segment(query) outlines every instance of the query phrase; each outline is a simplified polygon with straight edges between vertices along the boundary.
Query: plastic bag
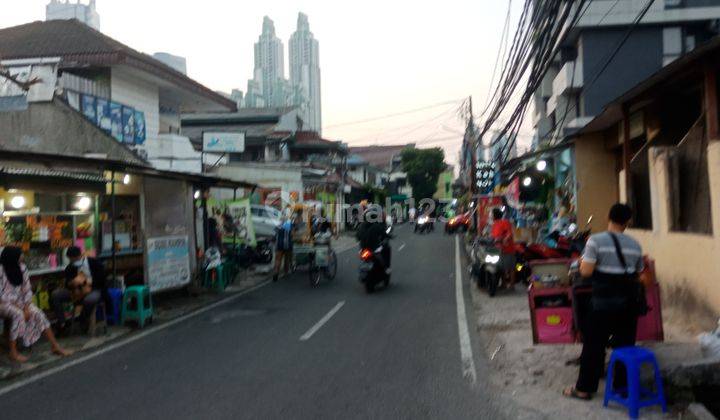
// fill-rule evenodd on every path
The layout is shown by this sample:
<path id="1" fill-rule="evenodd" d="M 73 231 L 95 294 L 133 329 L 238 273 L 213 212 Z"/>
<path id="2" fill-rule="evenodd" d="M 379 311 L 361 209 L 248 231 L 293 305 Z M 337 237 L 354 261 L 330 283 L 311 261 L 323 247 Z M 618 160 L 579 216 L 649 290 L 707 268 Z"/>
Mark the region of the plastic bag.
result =
<path id="1" fill-rule="evenodd" d="M 711 358 L 720 358 L 720 319 L 718 323 L 718 327 L 714 331 L 710 333 L 704 333 L 699 336 L 699 341 L 701 348 L 702 353 L 704 357 Z"/>

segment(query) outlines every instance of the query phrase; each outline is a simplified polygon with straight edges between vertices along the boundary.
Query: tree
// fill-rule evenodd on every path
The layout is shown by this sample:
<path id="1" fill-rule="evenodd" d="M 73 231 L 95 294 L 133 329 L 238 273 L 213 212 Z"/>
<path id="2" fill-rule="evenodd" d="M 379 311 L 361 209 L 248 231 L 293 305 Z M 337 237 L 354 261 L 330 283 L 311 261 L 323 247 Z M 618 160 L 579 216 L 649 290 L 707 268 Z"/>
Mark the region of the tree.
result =
<path id="1" fill-rule="evenodd" d="M 442 149 L 438 147 L 437 148 L 423 149 L 408 148 L 403 150 L 401 154 L 403 171 L 407 173 L 407 178 L 413 192 L 413 197 L 417 200 L 428 198 L 432 199 L 433 195 L 436 191 L 439 177 L 445 168 L 444 157 L 444 153 Z"/>

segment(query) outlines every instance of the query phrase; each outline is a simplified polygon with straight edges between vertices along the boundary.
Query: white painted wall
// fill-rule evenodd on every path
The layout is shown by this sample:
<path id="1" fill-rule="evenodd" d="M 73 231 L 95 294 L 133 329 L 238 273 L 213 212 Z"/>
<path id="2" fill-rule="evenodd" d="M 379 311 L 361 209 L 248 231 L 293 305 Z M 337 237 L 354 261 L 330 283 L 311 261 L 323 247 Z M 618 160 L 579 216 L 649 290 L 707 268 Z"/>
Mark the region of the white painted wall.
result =
<path id="1" fill-rule="evenodd" d="M 248 163 L 244 162 L 240 165 L 229 165 L 219 167 L 218 175 L 229 179 L 254 183 L 263 188 L 276 188 L 280 189 L 283 196 L 287 196 L 292 192 L 298 192 L 300 201 L 304 200 L 303 193 L 302 168 L 297 166 Z"/>
<path id="2" fill-rule="evenodd" d="M 113 67 L 111 71 L 111 99 L 119 103 L 133 107 L 138 110 L 144 112 L 145 116 L 146 130 L 146 147 L 153 147 L 147 144 L 157 140 L 159 132 L 159 87 L 135 76 L 129 71 Z"/>

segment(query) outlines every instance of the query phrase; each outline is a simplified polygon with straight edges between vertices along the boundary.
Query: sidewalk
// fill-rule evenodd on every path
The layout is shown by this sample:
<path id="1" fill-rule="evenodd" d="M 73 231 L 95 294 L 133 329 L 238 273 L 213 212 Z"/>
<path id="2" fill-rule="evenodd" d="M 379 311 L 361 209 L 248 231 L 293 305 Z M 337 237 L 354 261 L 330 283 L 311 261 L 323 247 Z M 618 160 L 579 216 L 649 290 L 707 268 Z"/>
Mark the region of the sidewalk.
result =
<path id="1" fill-rule="evenodd" d="M 492 383 L 509 394 L 518 405 L 529 413 L 529 418 L 565 418 L 571 415 L 575 418 L 592 419 L 627 419 L 627 413 L 622 406 L 612 403 L 607 410 L 602 406 L 604 379 L 600 385 L 600 391 L 589 403 L 561 396 L 563 388 L 573 385 L 577 378 L 578 366 L 565 366 L 566 361 L 577 358 L 581 351 L 581 345 L 533 345 L 526 291 L 519 285 L 515 291 L 501 291 L 492 299 L 472 283 L 471 294 L 476 313 L 477 329 L 486 348 L 479 349 L 489 360 Z M 676 371 L 691 361 L 701 361 L 702 357 L 695 336 L 666 321 L 665 328 L 666 341 L 662 343 L 649 343 L 643 344 L 655 352 L 662 369 L 667 388 L 669 372 Z M 677 418 L 683 407 L 671 407 L 669 414 L 663 415 L 658 406 L 641 410 L 641 416 L 645 418 Z"/>

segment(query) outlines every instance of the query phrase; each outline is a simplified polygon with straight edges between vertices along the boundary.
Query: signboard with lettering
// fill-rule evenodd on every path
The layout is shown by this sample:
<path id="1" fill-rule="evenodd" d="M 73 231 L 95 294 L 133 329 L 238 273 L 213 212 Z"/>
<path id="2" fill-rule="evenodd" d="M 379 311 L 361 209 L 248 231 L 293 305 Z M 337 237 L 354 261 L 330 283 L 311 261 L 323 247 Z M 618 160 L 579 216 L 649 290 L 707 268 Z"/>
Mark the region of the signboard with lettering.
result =
<path id="1" fill-rule="evenodd" d="M 494 163 L 485 161 L 477 161 L 476 166 L 475 177 L 476 185 L 479 194 L 489 194 L 493 192 L 495 185 L 495 174 L 496 172 Z"/>
<path id="2" fill-rule="evenodd" d="M 148 285 L 152 292 L 181 287 L 189 284 L 191 279 L 190 270 L 190 253 L 188 235 L 183 236 L 170 236 L 151 238 L 147 239 L 147 263 Z"/>
<path id="3" fill-rule="evenodd" d="M 203 134 L 203 151 L 206 152 L 233 153 L 240 153 L 244 152 L 245 146 L 245 133 L 241 132 L 237 133 L 223 132 L 207 132 Z"/>

